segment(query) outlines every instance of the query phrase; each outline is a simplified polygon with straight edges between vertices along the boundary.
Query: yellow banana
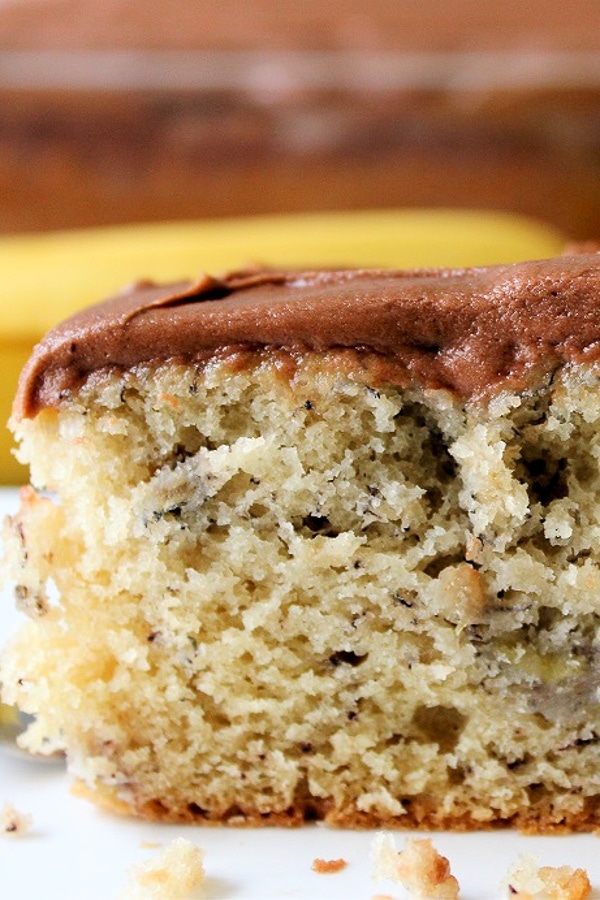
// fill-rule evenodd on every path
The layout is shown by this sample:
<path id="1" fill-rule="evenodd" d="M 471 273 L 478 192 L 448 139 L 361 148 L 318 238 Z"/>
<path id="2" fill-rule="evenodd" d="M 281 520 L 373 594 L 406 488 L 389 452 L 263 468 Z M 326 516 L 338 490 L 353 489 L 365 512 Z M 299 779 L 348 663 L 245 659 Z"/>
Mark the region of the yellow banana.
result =
<path id="1" fill-rule="evenodd" d="M 196 278 L 202 270 L 214 273 L 255 263 L 293 267 L 332 266 L 384 266 L 399 267 L 479 265 L 547 257 L 558 253 L 565 240 L 552 228 L 510 214 L 451 210 L 395 210 L 258 217 L 246 219 L 147 224 L 34 235 L 5 236 L 0 241 L 0 269 L 3 287 L 0 338 L 2 374 L 0 381 L 0 481 L 5 484 L 21 482 L 26 475 L 10 454 L 11 438 L 5 427 L 19 372 L 36 341 L 57 321 L 141 278 L 169 281 Z"/>

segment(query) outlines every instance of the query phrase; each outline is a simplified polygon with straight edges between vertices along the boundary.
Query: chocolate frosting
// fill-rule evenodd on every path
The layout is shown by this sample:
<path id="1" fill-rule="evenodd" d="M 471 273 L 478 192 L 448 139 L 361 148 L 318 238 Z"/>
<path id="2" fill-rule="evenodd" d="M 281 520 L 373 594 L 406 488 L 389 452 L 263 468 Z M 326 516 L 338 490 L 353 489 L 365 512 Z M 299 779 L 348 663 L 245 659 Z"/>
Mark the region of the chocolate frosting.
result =
<path id="1" fill-rule="evenodd" d="M 203 275 L 197 282 L 163 286 L 142 282 L 112 299 L 78 313 L 49 332 L 36 348 L 22 373 L 13 411 L 16 418 L 31 418 L 44 407 L 60 407 L 92 372 L 108 367 L 126 369 L 143 362 L 177 359 L 205 361 L 214 354 L 266 348 L 286 350 L 293 354 L 347 348 L 380 362 L 380 378 L 451 390 L 464 398 L 477 397 L 505 387 L 525 388 L 534 378 L 570 361 L 591 361 L 600 359 L 600 253 L 586 252 L 552 259 L 492 267 L 404 271 L 362 270 L 283 272 L 270 270 L 233 273 L 218 279 Z"/>

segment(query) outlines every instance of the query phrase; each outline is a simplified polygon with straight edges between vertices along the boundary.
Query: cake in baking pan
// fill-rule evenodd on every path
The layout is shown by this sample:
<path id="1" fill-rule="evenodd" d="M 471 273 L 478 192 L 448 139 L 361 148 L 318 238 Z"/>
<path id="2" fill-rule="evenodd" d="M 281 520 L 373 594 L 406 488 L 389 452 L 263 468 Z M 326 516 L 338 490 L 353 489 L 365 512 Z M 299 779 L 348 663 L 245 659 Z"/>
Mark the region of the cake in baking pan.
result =
<path id="1" fill-rule="evenodd" d="M 6 567 L 27 620 L 3 656 L 4 700 L 37 715 L 23 742 L 38 753 L 66 752 L 70 771 L 84 792 L 116 810 L 160 820 L 293 824 L 316 819 L 337 825 L 466 829 L 511 824 L 532 831 L 594 829 L 600 822 L 598 643 L 600 579 L 600 254 L 586 252 L 545 260 L 475 269 L 298 271 L 250 270 L 165 287 L 144 282 L 58 326 L 37 346 L 21 377 L 11 422 L 32 475 L 19 511 L 6 525 Z"/>
<path id="2" fill-rule="evenodd" d="M 216 0 L 162 0 L 161 4 L 130 0 L 13 0 L 0 6 L 1 79 L 0 84 L 0 231 L 32 231 L 104 224 L 312 210 L 439 206 L 510 210 L 550 221 L 573 238 L 600 237 L 600 8 L 595 0 L 506 0 L 501 4 L 473 0 L 414 2 L 343 0 L 291 2 Z"/>

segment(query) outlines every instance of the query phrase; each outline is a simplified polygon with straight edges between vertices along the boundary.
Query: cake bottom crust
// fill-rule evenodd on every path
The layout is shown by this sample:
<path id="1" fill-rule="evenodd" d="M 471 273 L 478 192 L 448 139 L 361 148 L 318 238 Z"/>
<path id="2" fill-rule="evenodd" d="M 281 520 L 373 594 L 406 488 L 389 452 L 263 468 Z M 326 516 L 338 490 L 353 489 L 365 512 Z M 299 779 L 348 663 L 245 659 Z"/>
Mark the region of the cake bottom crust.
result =
<path id="1" fill-rule="evenodd" d="M 434 810 L 424 801 L 412 800 L 403 816 L 383 816 L 361 811 L 350 805 L 337 809 L 331 801 L 312 798 L 304 804 L 297 804 L 286 809 L 267 813 L 256 810 L 229 809 L 221 815 L 211 814 L 194 803 L 168 808 L 159 800 L 146 801 L 139 805 L 129 803 L 101 788 L 91 788 L 83 780 L 76 780 L 72 787 L 72 793 L 118 815 L 138 818 L 158 823 L 185 824 L 237 827 L 278 827 L 293 828 L 320 821 L 329 826 L 351 830 L 363 830 L 376 829 L 469 832 L 473 831 L 515 829 L 524 834 L 535 836 L 594 832 L 600 828 L 600 798 L 591 798 L 583 811 L 557 816 L 550 799 L 534 809 L 525 809 L 505 818 L 496 816 L 483 820 L 466 811 L 459 815 L 445 815 Z"/>

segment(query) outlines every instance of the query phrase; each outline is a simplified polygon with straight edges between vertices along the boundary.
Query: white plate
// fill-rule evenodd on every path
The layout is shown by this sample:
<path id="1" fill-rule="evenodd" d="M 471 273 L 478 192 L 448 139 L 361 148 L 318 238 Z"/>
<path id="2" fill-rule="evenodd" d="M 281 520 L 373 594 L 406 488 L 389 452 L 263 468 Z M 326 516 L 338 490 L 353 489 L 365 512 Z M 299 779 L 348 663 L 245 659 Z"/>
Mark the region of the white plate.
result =
<path id="1" fill-rule="evenodd" d="M 407 896 L 399 885 L 374 879 L 370 848 L 375 832 L 349 832 L 311 825 L 300 829 L 239 829 L 157 825 L 113 816 L 70 794 L 69 782 L 62 766 L 30 761 L 0 752 L 0 809 L 6 801 L 33 818 L 31 830 L 21 838 L 0 838 L 0 897 L 23 900 L 107 900 L 116 899 L 126 886 L 130 868 L 160 852 L 144 843 L 165 844 L 182 835 L 204 849 L 206 876 L 203 900 L 370 900 L 377 894 L 399 899 Z M 434 846 L 450 860 L 452 870 L 460 882 L 462 900 L 497 900 L 505 895 L 499 886 L 508 868 L 523 854 L 536 856 L 541 864 L 585 867 L 594 886 L 600 888 L 600 838 L 591 835 L 532 838 L 505 831 L 473 834 L 432 834 Z M 15 630 L 19 620 L 8 588 L 0 594 L 0 644 Z M 346 859 L 347 867 L 336 874 L 318 874 L 310 869 L 314 859 Z M 17 491 L 0 488 L 0 516 L 17 507 Z M 395 835 L 397 847 L 402 848 L 408 833 L 400 832 Z"/>

